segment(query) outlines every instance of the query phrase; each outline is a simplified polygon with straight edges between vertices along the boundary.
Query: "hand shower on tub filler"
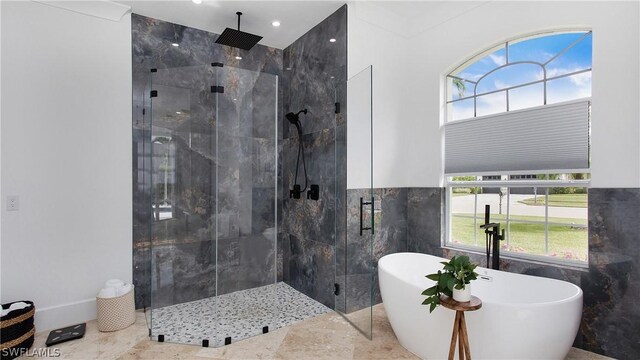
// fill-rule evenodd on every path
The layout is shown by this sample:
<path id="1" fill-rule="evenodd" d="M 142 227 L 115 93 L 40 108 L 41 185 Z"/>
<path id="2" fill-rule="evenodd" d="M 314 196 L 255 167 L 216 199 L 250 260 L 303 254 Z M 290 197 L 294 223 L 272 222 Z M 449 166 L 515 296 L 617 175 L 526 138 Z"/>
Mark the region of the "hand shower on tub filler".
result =
<path id="1" fill-rule="evenodd" d="M 485 233 L 486 256 L 487 260 L 487 268 L 499 270 L 500 264 L 500 246 L 499 241 L 505 239 L 505 230 L 500 228 L 500 223 L 490 223 L 490 205 L 485 205 L 485 223 L 479 227 L 484 229 Z M 492 252 L 492 247 L 493 249 L 493 255 Z"/>

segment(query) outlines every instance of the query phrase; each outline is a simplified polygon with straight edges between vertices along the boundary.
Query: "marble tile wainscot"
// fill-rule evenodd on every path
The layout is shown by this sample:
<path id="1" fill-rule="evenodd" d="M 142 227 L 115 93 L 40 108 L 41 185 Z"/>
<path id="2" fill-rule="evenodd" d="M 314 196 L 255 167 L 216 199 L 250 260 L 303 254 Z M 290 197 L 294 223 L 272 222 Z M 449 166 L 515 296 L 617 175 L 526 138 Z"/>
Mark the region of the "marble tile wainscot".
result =
<path id="1" fill-rule="evenodd" d="M 341 304 L 346 303 L 346 309 L 338 309 L 349 313 L 363 308 L 369 305 L 369 289 L 372 288 L 373 304 L 382 302 L 378 284 L 377 263 L 380 258 L 388 254 L 408 251 L 435 254 L 441 256 L 441 233 L 443 189 L 438 187 L 429 188 L 373 188 L 373 196 L 375 201 L 373 251 L 372 255 L 367 251 L 371 239 L 369 235 L 359 236 L 359 201 L 360 197 L 367 198 L 372 195 L 369 189 L 347 189 L 347 227 L 346 242 L 343 237 L 336 242 L 337 262 L 337 283 L 344 285 L 346 276 L 348 284 L 343 295 L 347 297 L 346 301 L 340 299 Z M 342 269 L 346 269 L 346 274 L 341 273 Z M 365 222 L 370 221 L 365 216 Z"/>
<path id="2" fill-rule="evenodd" d="M 620 359 L 636 359 L 640 353 L 640 333 L 636 330 L 640 320 L 640 308 L 636 305 L 640 295 L 640 188 L 590 188 L 589 193 L 588 214 L 589 228 L 589 269 L 580 270 L 506 258 L 501 259 L 501 270 L 506 271 L 558 279 L 573 283 L 581 287 L 584 293 L 584 307 L 581 327 L 573 346 L 593 352 Z M 377 211 L 375 215 L 376 233 L 374 239 L 374 267 L 379 258 L 389 253 L 404 251 L 419 252 L 449 258 L 454 255 L 467 254 L 478 264 L 486 264 L 484 255 L 445 248 L 441 246 L 442 227 L 445 188 L 386 188 L 374 190 Z M 351 211 L 360 196 L 364 196 L 369 192 L 361 189 L 350 189 L 347 194 L 351 209 L 348 218 L 349 246 L 361 247 L 355 233 L 359 224 L 359 213 Z M 348 276 L 355 279 L 359 276 L 365 278 L 368 274 L 362 254 L 355 250 L 347 250 Z M 346 296 L 351 297 L 349 312 L 367 305 L 359 301 L 369 289 L 367 280 L 358 281 L 352 279 L 351 284 L 362 284 L 351 288 Z M 374 284 L 374 300 L 380 302 L 377 278 Z M 402 226 L 406 226 L 406 236 L 402 235 Z"/>

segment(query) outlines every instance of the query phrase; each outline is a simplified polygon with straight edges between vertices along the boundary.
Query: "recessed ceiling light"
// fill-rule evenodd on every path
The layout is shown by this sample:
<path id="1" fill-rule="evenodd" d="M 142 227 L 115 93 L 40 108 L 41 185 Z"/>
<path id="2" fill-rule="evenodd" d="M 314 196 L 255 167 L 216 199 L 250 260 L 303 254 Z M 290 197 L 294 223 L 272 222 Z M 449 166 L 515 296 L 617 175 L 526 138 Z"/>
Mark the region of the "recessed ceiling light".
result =
<path id="1" fill-rule="evenodd" d="M 182 113 L 179 111 L 178 111 L 175 113 L 179 115 Z"/>
<path id="2" fill-rule="evenodd" d="M 172 43 L 171 45 L 175 47 L 178 47 L 180 45 L 177 43 Z"/>
<path id="3" fill-rule="evenodd" d="M 292 68 L 291 67 L 287 67 L 286 70 L 292 70 Z"/>
<path id="4" fill-rule="evenodd" d="M 282 24 L 280 22 L 276 20 L 277 21 L 273 21 L 272 24 L 273 27 L 278 27 Z"/>
<path id="5" fill-rule="evenodd" d="M 233 101 L 236 101 L 238 99 L 234 98 Z"/>
<path id="6" fill-rule="evenodd" d="M 336 39 L 335 38 L 331 38 L 329 41 L 333 43 L 334 42 L 336 42 Z"/>
<path id="7" fill-rule="evenodd" d="M 193 3 L 197 4 L 201 4 L 202 2 L 202 0 L 192 0 Z"/>
<path id="8" fill-rule="evenodd" d="M 235 56 L 235 59 L 240 60 L 243 58 L 240 56 Z"/>

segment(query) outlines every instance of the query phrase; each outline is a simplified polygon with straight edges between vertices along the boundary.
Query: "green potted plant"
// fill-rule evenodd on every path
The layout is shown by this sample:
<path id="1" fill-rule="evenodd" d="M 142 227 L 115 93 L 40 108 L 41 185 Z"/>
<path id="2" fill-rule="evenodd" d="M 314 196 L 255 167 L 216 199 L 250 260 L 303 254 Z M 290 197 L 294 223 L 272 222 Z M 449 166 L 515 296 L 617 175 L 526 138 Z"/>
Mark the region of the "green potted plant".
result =
<path id="1" fill-rule="evenodd" d="M 433 286 L 426 289 L 421 294 L 428 297 L 423 301 L 422 305 L 430 305 L 430 313 L 440 304 L 440 296 L 445 295 L 450 297 L 459 302 L 467 302 L 471 300 L 470 282 L 477 279 L 478 274 L 473 270 L 478 266 L 471 263 L 468 256 L 454 256 L 447 262 L 440 262 L 444 265 L 443 270 L 425 276 L 437 283 Z"/>

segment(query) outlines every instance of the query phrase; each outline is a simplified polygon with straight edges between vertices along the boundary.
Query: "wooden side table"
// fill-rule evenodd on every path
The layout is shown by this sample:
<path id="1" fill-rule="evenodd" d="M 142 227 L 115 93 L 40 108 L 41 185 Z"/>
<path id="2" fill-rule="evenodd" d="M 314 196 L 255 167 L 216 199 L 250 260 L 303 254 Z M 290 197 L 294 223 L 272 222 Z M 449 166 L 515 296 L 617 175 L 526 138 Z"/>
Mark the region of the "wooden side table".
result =
<path id="1" fill-rule="evenodd" d="M 454 360 L 456 340 L 458 343 L 459 360 L 465 360 L 465 355 L 467 360 L 471 360 L 470 348 L 469 345 L 464 312 L 477 310 L 482 307 L 482 302 L 479 298 L 472 296 L 470 302 L 457 302 L 452 298 L 445 296 L 440 296 L 440 304 L 446 308 L 456 311 L 449 353 L 448 360 Z"/>

